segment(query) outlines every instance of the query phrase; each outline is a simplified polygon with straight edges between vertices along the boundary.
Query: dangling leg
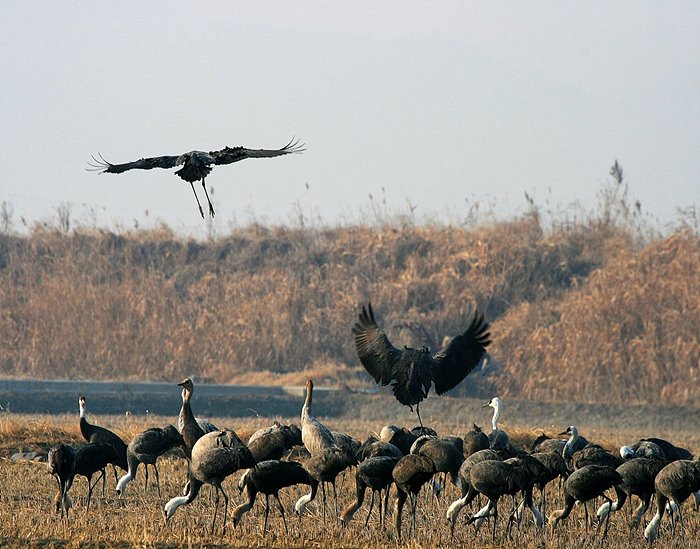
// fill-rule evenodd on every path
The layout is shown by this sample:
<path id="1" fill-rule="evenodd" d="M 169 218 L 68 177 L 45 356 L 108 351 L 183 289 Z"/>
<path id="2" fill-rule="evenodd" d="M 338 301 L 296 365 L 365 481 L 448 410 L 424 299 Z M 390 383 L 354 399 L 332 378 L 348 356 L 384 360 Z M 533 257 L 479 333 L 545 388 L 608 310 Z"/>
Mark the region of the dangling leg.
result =
<path id="1" fill-rule="evenodd" d="M 416 406 L 416 411 L 418 416 L 420 427 L 423 428 L 423 425 L 419 408 L 420 404 L 419 402 Z"/>
<path id="2" fill-rule="evenodd" d="M 207 191 L 205 183 L 205 178 L 203 178 L 202 181 L 202 186 L 204 190 L 208 202 L 209 208 L 209 213 L 213 219 L 215 217 L 215 213 L 214 208 Z"/>
<path id="3" fill-rule="evenodd" d="M 195 196 L 198 206 L 201 217 L 204 218 L 204 216 L 203 209 L 201 205 L 198 197 L 194 188 L 193 182 L 190 182 L 191 187 Z"/>

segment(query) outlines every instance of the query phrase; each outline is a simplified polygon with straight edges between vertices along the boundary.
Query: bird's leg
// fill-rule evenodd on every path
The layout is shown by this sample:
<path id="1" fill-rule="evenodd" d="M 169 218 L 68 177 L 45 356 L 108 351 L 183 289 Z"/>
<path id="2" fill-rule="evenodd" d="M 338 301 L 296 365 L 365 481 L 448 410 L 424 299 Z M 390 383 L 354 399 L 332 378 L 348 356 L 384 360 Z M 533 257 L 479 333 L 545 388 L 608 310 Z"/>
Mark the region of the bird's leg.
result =
<path id="1" fill-rule="evenodd" d="M 386 520 L 386 516 L 388 508 L 391 485 L 389 485 L 386 489 L 385 495 L 384 498 L 384 523 Z"/>
<path id="2" fill-rule="evenodd" d="M 288 535 L 288 531 L 285 514 L 284 508 L 277 494 L 274 494 L 276 501 L 277 499 L 278 506 L 280 510 L 285 528 L 285 532 L 287 536 Z"/>
<path id="3" fill-rule="evenodd" d="M 423 428 L 423 425 L 420 413 L 419 406 L 420 408 L 420 404 L 419 402 L 416 406 L 416 410 L 419 421 L 420 427 Z"/>
<path id="4" fill-rule="evenodd" d="M 411 533 L 415 532 L 416 526 L 416 513 L 417 501 L 418 497 L 417 494 L 412 494 L 409 496 L 411 501 L 412 507 L 412 521 L 410 533 Z"/>
<path id="5" fill-rule="evenodd" d="M 602 539 L 605 539 L 607 535 L 609 524 L 611 512 L 608 512 L 605 519 L 605 525 L 603 534 Z M 603 494 L 603 498 L 608 502 L 610 506 L 610 510 L 612 507 L 612 500 L 606 496 L 604 495 Z"/>
<path id="6" fill-rule="evenodd" d="M 375 496 L 375 492 L 373 489 L 371 497 L 369 510 L 366 519 L 365 524 L 365 528 L 367 528 L 368 523 L 374 503 Z M 380 519 L 381 517 L 381 495 L 380 497 Z"/>
<path id="7" fill-rule="evenodd" d="M 492 541 L 496 542 L 495 541 L 495 536 L 498 517 L 498 514 L 497 501 L 493 501 L 493 508 L 492 512 L 493 518 L 493 526 Z"/>
<path id="8" fill-rule="evenodd" d="M 211 526 L 211 530 L 210 535 L 213 535 L 214 531 L 215 522 L 218 508 L 219 498 L 219 490 L 218 486 L 214 488 L 216 489 L 215 503 L 215 507 Z"/>
<path id="9" fill-rule="evenodd" d="M 209 208 L 209 213 L 213 219 L 215 217 L 215 213 L 214 208 L 207 191 L 205 184 L 205 178 L 203 178 L 202 181 L 202 186 L 204 190 L 208 202 Z"/>
<path id="10" fill-rule="evenodd" d="M 269 512 L 269 494 L 266 494 L 266 499 L 264 513 L 264 518 L 263 535 L 265 535 L 267 531 L 267 524 Z"/>
<path id="11" fill-rule="evenodd" d="M 196 199 L 201 217 L 204 219 L 204 214 L 203 209 L 200 202 L 198 197 L 194 188 L 193 182 L 190 181 L 190 184 Z"/>
<path id="12" fill-rule="evenodd" d="M 157 467 L 158 466 L 154 463 L 153 467 L 154 467 L 156 479 L 158 495 L 160 499 L 161 496 L 159 480 L 159 473 Z"/>
<path id="13" fill-rule="evenodd" d="M 335 513 L 335 517 L 339 516 L 338 515 L 337 491 L 336 493 L 336 491 L 335 478 L 332 482 L 333 491 L 334 495 Z"/>
<path id="14" fill-rule="evenodd" d="M 145 493 L 147 493 L 148 485 L 148 464 L 146 463 L 144 463 L 145 475 Z"/>
<path id="15" fill-rule="evenodd" d="M 222 534 L 223 536 L 226 532 L 227 511 L 229 499 L 226 493 L 223 489 L 224 488 L 220 488 L 221 494 L 223 495 L 224 499 L 224 510 L 223 523 Z"/>

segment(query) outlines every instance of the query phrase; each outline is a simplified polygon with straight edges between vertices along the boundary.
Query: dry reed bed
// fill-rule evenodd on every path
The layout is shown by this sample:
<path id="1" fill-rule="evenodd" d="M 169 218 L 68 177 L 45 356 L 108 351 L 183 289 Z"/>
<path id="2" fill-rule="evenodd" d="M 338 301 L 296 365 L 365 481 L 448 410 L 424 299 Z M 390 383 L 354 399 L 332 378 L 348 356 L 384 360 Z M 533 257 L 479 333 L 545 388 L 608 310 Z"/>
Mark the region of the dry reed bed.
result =
<path id="1" fill-rule="evenodd" d="M 493 323 L 493 354 L 506 365 L 503 375 L 493 381 L 502 396 L 554 400 L 572 398 L 593 403 L 615 400 L 694 403 L 693 389 L 700 381 L 700 238 L 689 232 L 678 232 L 640 248 L 633 232 L 611 224 L 589 223 L 544 233 L 535 215 L 474 230 L 452 227 L 297 229 L 254 226 L 233 231 L 229 236 L 203 243 L 179 239 L 166 230 L 120 233 L 80 230 L 68 234 L 37 228 L 27 237 L 0 235 L 0 375 L 75 378 L 175 380 L 194 373 L 202 380 L 253 382 L 302 371 L 317 372 L 339 383 L 367 383 L 354 353 L 350 331 L 359 303 L 372 299 L 380 321 L 396 344 L 420 345 L 410 333 L 392 328 L 399 321 L 419 321 L 440 339 L 464 328 L 470 306 L 476 303 Z"/>
<path id="2" fill-rule="evenodd" d="M 345 530 L 332 517 L 332 497 L 328 504 L 326 521 L 321 521 L 320 509 L 312 507 L 309 515 L 299 518 L 291 513 L 294 501 L 304 492 L 299 487 L 283 491 L 281 498 L 288 513 L 289 535 L 285 535 L 278 511 L 272 506 L 268 535 L 262 536 L 262 497 L 237 529 L 229 521 L 227 533 L 223 537 L 219 529 L 213 536 L 208 532 L 214 506 L 205 489 L 195 503 L 180 509 L 167 526 L 163 523 L 162 508 L 165 501 L 181 491 L 186 472 L 186 461 L 168 456 L 160 461 L 162 498 L 153 490 L 143 493 L 143 470 L 122 499 L 113 495 L 114 479 L 109 474 L 106 496 L 93 499 L 95 507 L 87 513 L 80 498 L 85 492 L 85 479 L 78 480 L 71 492 L 74 503 L 70 521 L 65 522 L 51 512 L 51 501 L 57 486 L 42 463 L 0 461 L 0 545 L 73 546 L 98 544 L 103 547 L 134 545 L 149 547 L 230 545 L 244 547 L 357 547 L 378 546 L 415 547 L 459 547 L 467 544 L 477 547 L 539 547 L 568 548 L 601 546 L 600 533 L 585 531 L 582 509 L 577 507 L 568 521 L 554 532 L 548 526 L 541 532 L 535 529 L 530 518 L 508 539 L 504 533 L 505 522 L 502 518 L 496 543 L 492 544 L 488 528 L 482 528 L 478 533 L 459 521 L 453 541 L 444 514 L 449 503 L 458 496 L 456 488 L 449 486 L 447 499 L 432 501 L 424 490 L 419 501 L 417 532 L 399 543 L 395 538 L 392 526 L 380 530 L 375 513 L 368 528 L 363 527 L 368 501 Z M 79 435 L 76 417 L 6 416 L 0 424 L 1 455 L 21 437 L 27 437 L 45 447 L 61 440 L 73 442 Z M 700 514 L 687 503 L 684 507 L 685 533 L 672 538 L 666 521 L 659 547 L 694 547 L 700 537 Z M 602 546 L 630 548 L 643 544 L 642 530 L 629 534 L 626 513 L 613 514 L 608 540 Z M 119 417 L 99 417 L 96 422 L 110 426 L 127 439 L 147 426 L 162 425 L 164 418 L 139 419 Z M 382 426 L 374 422 L 345 418 L 325 420 L 331 427 L 361 438 Z M 634 431 L 609 431 L 603 426 L 595 430 L 594 440 L 611 449 L 640 435 Z M 233 427 L 244 437 L 270 422 L 256 419 L 215 418 L 220 426 Z M 354 493 L 354 480 L 351 474 L 339 481 L 339 507 L 347 506 Z M 530 445 L 540 428 L 510 428 L 513 439 L 522 446 Z M 462 433 L 464 427 L 448 415 L 433 424 L 442 433 Z M 236 487 L 238 473 L 226 480 L 225 487 L 234 505 L 242 500 Z M 562 503 L 556 487 L 551 485 L 548 494 L 548 513 Z M 504 498 L 501 505 L 501 514 L 506 514 L 509 504 Z M 678 441 L 679 433 L 666 433 L 667 438 Z M 410 523 L 404 516 L 405 535 Z M 286 422 L 297 418 L 279 418 Z"/>

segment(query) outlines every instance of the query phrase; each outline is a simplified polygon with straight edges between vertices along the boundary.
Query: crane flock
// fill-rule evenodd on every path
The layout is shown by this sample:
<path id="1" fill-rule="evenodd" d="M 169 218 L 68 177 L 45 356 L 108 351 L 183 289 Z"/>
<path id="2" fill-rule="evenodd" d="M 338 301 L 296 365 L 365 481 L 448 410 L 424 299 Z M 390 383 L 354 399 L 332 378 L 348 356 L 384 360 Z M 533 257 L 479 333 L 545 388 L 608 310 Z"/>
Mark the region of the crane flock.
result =
<path id="1" fill-rule="evenodd" d="M 361 441 L 345 433 L 332 430 L 313 414 L 314 381 L 308 379 L 298 427 L 277 422 L 259 429 L 244 442 L 233 429 L 221 429 L 195 416 L 193 409 L 194 382 L 189 378 L 180 382 L 182 403 L 176 426 L 148 429 L 134 436 L 128 445 L 114 432 L 88 422 L 85 396 L 79 399 L 79 429 L 88 444 L 75 448 L 62 443 L 51 449 L 48 460 L 49 471 L 56 479 L 58 486 L 53 508 L 67 519 L 72 505 L 69 493 L 76 474 L 88 478 L 87 509 L 94 488 L 100 478 L 105 486 L 105 468 L 110 465 L 115 469 L 116 493 L 123 498 L 127 484 L 135 479 L 139 465 L 144 464 L 147 490 L 149 465 L 153 468 L 160 499 L 159 457 L 179 448 L 186 459 L 186 483 L 181 494 L 171 496 L 161 509 L 167 524 L 181 507 L 190 506 L 206 483 L 214 488 L 214 510 L 210 528 L 214 533 L 221 495 L 224 501 L 220 532 L 226 532 L 230 496 L 223 485 L 228 477 L 240 472 L 237 486 L 244 500 L 233 509 L 233 526 L 237 529 L 261 493 L 265 499 L 262 535 L 267 532 L 271 495 L 276 502 L 287 533 L 286 513 L 278 493 L 296 485 L 310 490 L 297 499 L 293 511 L 303 520 L 321 489 L 321 502 L 314 503 L 327 523 L 326 483 L 333 487 L 334 503 L 332 514 L 346 528 L 363 505 L 368 487 L 372 492 L 365 524 L 366 528 L 378 495 L 379 525 L 398 539 L 403 538 L 403 510 L 408 501 L 410 510 L 409 535 L 417 535 L 417 507 L 425 505 L 418 496 L 426 485 L 433 487 L 433 520 L 447 522 L 453 535 L 472 524 L 476 530 L 489 519 L 492 541 L 497 539 L 499 516 L 506 516 L 505 536 L 509 536 L 514 524 L 521 526 L 524 512 L 529 511 L 534 528 L 554 530 L 574 512 L 577 501 L 582 505 L 586 527 L 595 523 L 606 537 L 612 517 L 633 496 L 641 500 L 628 523 L 631 531 L 637 530 L 655 496 L 656 512 L 646 525 L 642 536 L 651 543 L 660 537 L 660 526 L 666 512 L 671 515 L 671 527 L 683 522 L 680 506 L 693 495 L 700 502 L 700 461 L 685 449 L 660 438 L 647 438 L 620 448 L 619 455 L 586 440 L 572 424 L 556 438 L 541 434 L 528 451 L 517 446 L 499 423 L 504 411 L 504 402 L 496 396 L 482 406 L 493 408 L 492 429 L 488 434 L 475 424 L 464 436 L 440 435 L 419 418 L 420 425 L 412 429 L 391 424 Z M 489 325 L 477 310 L 466 330 L 435 356 L 424 350 L 394 348 L 377 324 L 370 304 L 363 308 L 352 330 L 359 359 L 377 383 L 392 384 L 394 396 L 401 404 L 418 407 L 433 383 L 439 395 L 458 384 L 480 360 L 490 342 Z M 563 482 L 564 507 L 545 514 L 547 484 L 559 479 Z M 339 513 L 336 482 L 346 478 L 355 480 L 354 500 Z M 479 509 L 472 508 L 462 525 L 457 521 L 462 510 L 484 497 L 487 503 Z M 396 492 L 392 528 L 386 524 L 391 489 Z M 440 493 L 448 494 L 448 479 L 460 497 L 443 503 Z M 590 517 L 587 502 L 600 497 L 604 501 Z M 116 467 L 126 472 L 116 480 Z"/>

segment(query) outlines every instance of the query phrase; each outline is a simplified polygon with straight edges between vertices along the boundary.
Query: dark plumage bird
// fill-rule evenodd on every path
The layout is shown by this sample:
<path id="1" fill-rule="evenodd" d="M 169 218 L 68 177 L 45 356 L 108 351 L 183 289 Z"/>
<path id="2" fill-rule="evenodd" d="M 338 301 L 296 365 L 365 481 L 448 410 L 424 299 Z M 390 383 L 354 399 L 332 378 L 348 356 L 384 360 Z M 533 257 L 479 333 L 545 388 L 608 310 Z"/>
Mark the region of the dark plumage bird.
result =
<path id="1" fill-rule="evenodd" d="M 480 361 L 485 349 L 490 343 L 489 325 L 481 314 L 477 311 L 465 332 L 453 338 L 445 348 L 432 356 L 427 348 L 413 349 L 405 347 L 401 350 L 394 347 L 376 323 L 371 304 L 366 307 L 363 306 L 358 322 L 352 328 L 357 353 L 362 364 L 376 382 L 385 386 L 391 383 L 395 397 L 400 403 L 411 407 L 415 405 L 419 420 L 422 426 L 419 410 L 420 403 L 427 397 L 430 387 L 434 384 L 436 394 L 441 395 L 458 385 Z"/>
<path id="2" fill-rule="evenodd" d="M 309 475 L 321 484 L 322 496 L 322 510 L 325 520 L 325 506 L 326 500 L 325 487 L 325 483 L 331 483 L 333 489 L 335 501 L 335 513 L 337 516 L 337 506 L 336 479 L 340 473 L 349 467 L 356 465 L 357 461 L 355 457 L 342 449 L 337 447 L 329 447 L 312 454 L 313 455 L 302 463 Z M 315 498 L 316 493 L 313 489 L 312 492 L 299 498 L 295 505 L 295 511 L 299 514 L 303 513 L 307 504 Z"/>
<path id="3" fill-rule="evenodd" d="M 613 454 L 606 449 L 596 444 L 589 444 L 582 449 L 575 452 L 572 456 L 573 469 L 579 469 L 588 465 L 595 465 L 606 466 L 615 469 L 625 462 L 622 458 Z"/>
<path id="4" fill-rule="evenodd" d="M 373 436 L 369 436 L 361 445 L 357 452 L 357 458 L 359 462 L 361 462 L 373 457 L 394 457 L 399 458 L 404 455 L 398 447 L 393 444 L 380 440 Z"/>
<path id="5" fill-rule="evenodd" d="M 588 512 L 585 503 L 596 497 L 601 497 L 612 505 L 612 500 L 605 495 L 605 491 L 623 482 L 622 478 L 617 471 L 609 467 L 597 465 L 588 465 L 573 472 L 564 483 L 565 507 L 552 513 L 548 520 L 554 529 L 559 522 L 567 518 L 575 505 L 576 501 L 583 503 L 585 513 L 586 529 L 588 526 Z M 609 519 L 609 514 L 605 526 L 603 537 L 607 534 Z"/>
<path id="6" fill-rule="evenodd" d="M 524 467 L 519 464 L 509 463 L 493 460 L 484 460 L 473 465 L 469 471 L 469 480 L 465 483 L 468 487 L 466 495 L 452 503 L 448 509 L 447 516 L 451 523 L 452 532 L 460 510 L 474 500 L 479 493 L 487 497 L 489 501 L 486 507 L 470 517 L 469 522 L 482 521 L 489 516 L 494 518 L 492 538 L 495 539 L 496 526 L 498 515 L 498 501 L 502 495 L 514 495 L 521 490 L 527 499 L 529 493 L 528 507 L 533 508 L 531 493 L 528 489 L 529 480 Z"/>
<path id="7" fill-rule="evenodd" d="M 341 523 L 346 526 L 363 503 L 366 489 L 372 488 L 372 496 L 369 509 L 365 523 L 366 528 L 374 504 L 375 494 L 379 491 L 379 506 L 380 528 L 383 522 L 383 517 L 386 512 L 389 490 L 393 480 L 392 471 L 401 456 L 398 456 L 380 456 L 367 458 L 358 465 L 355 476 L 356 486 L 356 498 L 342 513 L 340 517 Z M 382 504 L 382 490 L 386 490 L 386 495 Z"/>
<path id="8" fill-rule="evenodd" d="M 453 438 L 429 436 L 422 436 L 415 441 L 411 449 L 411 454 L 416 454 L 423 455 L 430 458 L 433 462 L 437 473 L 442 473 L 449 474 L 452 483 L 456 486 L 460 486 L 459 476 L 458 474 L 464 459 L 463 451 Z"/>
<path id="9" fill-rule="evenodd" d="M 104 478 L 106 465 L 114 463 L 114 451 L 111 446 L 104 444 L 95 444 L 89 443 L 75 449 L 67 445 L 62 444 L 55 447 L 49 452 L 48 461 L 50 472 L 56 476 L 59 486 L 59 490 L 54 499 L 56 511 L 61 510 L 67 514 L 72 505 L 68 493 L 77 475 L 84 476 L 87 480 L 88 488 L 86 502 L 86 510 L 89 510 L 92 491 L 100 478 Z M 101 475 L 92 484 L 92 476 L 99 471 Z"/>
<path id="10" fill-rule="evenodd" d="M 480 450 L 489 449 L 490 445 L 488 437 L 479 426 L 473 423 L 473 429 L 465 434 L 463 438 L 464 452 L 465 458 Z"/>
<path id="11" fill-rule="evenodd" d="M 682 526 L 683 522 L 680 506 L 692 494 L 700 490 L 700 460 L 676 460 L 665 466 L 657 475 L 655 481 L 655 491 L 657 507 L 657 512 L 644 531 L 645 538 L 651 543 L 658 537 L 658 530 L 667 504 L 671 499 L 678 507 L 678 514 Z M 672 528 L 675 532 L 675 524 L 672 519 Z"/>
<path id="12" fill-rule="evenodd" d="M 209 432 L 196 441 L 191 453 L 191 458 L 188 469 L 188 476 L 190 487 L 186 495 L 172 498 L 164 505 L 164 511 L 166 522 L 170 519 L 180 506 L 189 504 L 196 498 L 204 484 L 212 484 L 217 490 L 217 494 L 211 528 L 213 534 L 218 509 L 219 493 L 223 494 L 224 500 L 223 530 L 225 533 L 228 504 L 229 499 L 221 484 L 227 477 L 240 469 L 252 468 L 256 463 L 251 452 L 234 431 L 228 430 Z"/>
<path id="13" fill-rule="evenodd" d="M 152 465 L 155 471 L 157 490 L 160 498 L 159 474 L 156 463 L 158 458 L 171 449 L 184 446 L 184 440 L 182 436 L 172 424 L 164 428 L 150 428 L 136 435 L 128 445 L 127 450 L 128 471 L 117 483 L 116 490 L 118 494 L 123 493 L 128 483 L 136 478 L 139 464 L 143 463 L 145 470 L 145 490 L 148 486 L 148 465 Z"/>
<path id="14" fill-rule="evenodd" d="M 415 454 L 408 454 L 398 460 L 392 471 L 392 476 L 396 485 L 398 490 L 395 511 L 395 526 L 398 538 L 401 538 L 402 511 L 406 501 L 410 495 L 412 502 L 412 529 L 415 528 L 415 518 L 417 499 L 417 495 L 420 491 L 423 485 L 431 479 L 436 471 L 435 465 L 431 459 L 426 456 Z"/>
<path id="15" fill-rule="evenodd" d="M 667 461 L 665 453 L 661 447 L 656 443 L 644 440 L 641 440 L 631 446 L 622 446 L 620 449 L 620 454 L 622 458 L 627 460 L 637 458 L 655 458 L 663 461 Z"/>
<path id="16" fill-rule="evenodd" d="M 215 165 L 229 164 L 249 158 L 267 158 L 304 152 L 304 145 L 293 139 L 282 148 L 273 150 L 259 149 L 250 149 L 242 147 L 226 147 L 222 150 L 209 152 L 193 151 L 174 156 L 165 156 L 146 158 L 121 164 L 112 164 L 106 161 L 100 155 L 98 159 L 93 156 L 93 162 L 89 164 L 88 171 L 96 171 L 100 173 L 121 173 L 134 169 L 173 168 L 177 166 L 183 166 L 174 173 L 190 184 L 196 199 L 200 214 L 204 219 L 204 212 L 194 187 L 194 182 L 201 181 L 208 203 L 210 216 L 215 217 L 215 212 L 205 185 L 205 179 Z"/>
<path id="17" fill-rule="evenodd" d="M 437 432 L 432 428 L 427 426 L 420 425 L 412 428 L 410 432 L 417 437 L 426 436 L 426 435 L 431 436 L 437 436 Z"/>
<path id="18" fill-rule="evenodd" d="M 75 460 L 75 451 L 73 447 L 65 444 L 60 444 L 51 448 L 48 454 L 47 463 L 50 473 L 56 478 L 58 485 L 58 491 L 54 499 L 54 507 L 56 512 L 67 515 L 71 505 L 70 499 L 68 496 L 68 483 L 72 478 L 74 474 Z"/>
<path id="19" fill-rule="evenodd" d="M 79 397 L 80 417 L 80 430 L 82 435 L 87 442 L 94 444 L 107 445 L 113 449 L 113 455 L 111 463 L 114 469 L 115 481 L 117 480 L 116 465 L 125 471 L 128 469 L 127 454 L 127 444 L 117 435 L 108 429 L 88 423 L 86 416 L 86 400 L 84 396 Z"/>
<path id="20" fill-rule="evenodd" d="M 107 444 L 86 444 L 76 449 L 75 454 L 75 461 L 74 476 L 78 475 L 83 476 L 87 479 L 88 489 L 86 508 L 89 509 L 92 491 L 99 480 L 105 478 L 105 469 L 108 464 L 113 464 L 115 459 L 115 451 L 113 447 Z M 99 472 L 100 474 L 94 483 L 92 483 L 92 476 Z M 73 481 L 72 479 L 67 486 L 69 490 Z"/>
<path id="21" fill-rule="evenodd" d="M 360 441 L 345 433 L 335 431 L 331 431 L 331 433 L 335 442 L 336 446 L 342 450 L 347 454 L 356 457 L 361 445 Z"/>
<path id="22" fill-rule="evenodd" d="M 395 425 L 389 425 L 384 427 L 383 427 L 380 433 L 380 439 L 385 442 L 392 444 L 400 449 L 403 455 L 409 455 L 412 444 L 417 440 L 418 436 L 405 428 L 401 428 Z"/>
<path id="23" fill-rule="evenodd" d="M 555 453 L 561 456 L 567 441 L 563 439 L 552 438 L 543 433 L 536 438 L 531 447 L 530 454 L 545 452 Z"/>
<path id="24" fill-rule="evenodd" d="M 655 457 L 647 458 L 641 457 L 628 460 L 616 469 L 624 481 L 619 485 L 613 486 L 618 498 L 610 504 L 606 502 L 599 507 L 597 514 L 599 521 L 606 519 L 607 515 L 612 512 L 619 511 L 624 505 L 628 496 L 637 495 L 641 500 L 639 506 L 634 510 L 630 524 L 630 530 L 636 529 L 649 506 L 651 499 L 655 491 L 655 486 L 654 482 L 657 475 L 665 465 L 664 461 Z"/>
<path id="25" fill-rule="evenodd" d="M 284 454 L 293 447 L 302 444 L 301 430 L 295 425 L 289 426 L 283 425 L 275 421 L 272 426 L 258 431 L 251 436 L 248 441 L 248 446 L 257 462 L 281 459 Z"/>
<path id="26" fill-rule="evenodd" d="M 251 509 L 259 492 L 266 496 L 264 516 L 263 534 L 267 531 L 267 523 L 269 512 L 269 498 L 271 494 L 276 500 L 281 513 L 286 532 L 288 533 L 284 509 L 279 499 L 279 491 L 284 488 L 300 484 L 311 486 L 314 496 L 319 482 L 311 477 L 301 464 L 297 462 L 288 462 L 276 460 L 266 460 L 256 464 L 253 468 L 246 472 L 241 480 L 249 499 L 234 509 L 233 518 L 234 527 L 238 525 L 243 515 Z"/>
<path id="27" fill-rule="evenodd" d="M 670 442 L 663 439 L 652 437 L 647 438 L 639 439 L 641 440 L 630 448 L 636 453 L 640 446 L 639 445 L 646 448 L 646 452 L 642 450 L 643 454 L 655 453 L 651 444 L 655 445 L 662 450 L 666 460 L 668 462 L 679 460 L 692 460 L 693 457 L 690 451 L 685 448 L 677 446 Z M 639 458 L 644 456 L 635 456 Z"/>
<path id="28" fill-rule="evenodd" d="M 540 506 L 544 515 L 546 512 L 546 485 L 550 482 L 558 478 L 567 479 L 569 472 L 567 465 L 560 452 L 546 451 L 541 451 L 530 454 L 532 458 L 536 459 L 543 465 L 545 472 L 542 478 L 535 482 L 535 486 L 540 490 Z"/>

